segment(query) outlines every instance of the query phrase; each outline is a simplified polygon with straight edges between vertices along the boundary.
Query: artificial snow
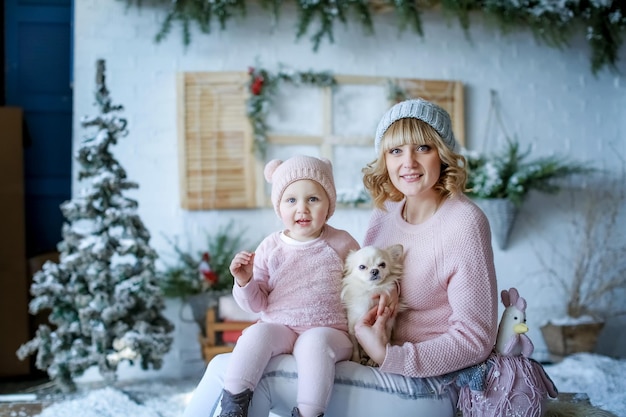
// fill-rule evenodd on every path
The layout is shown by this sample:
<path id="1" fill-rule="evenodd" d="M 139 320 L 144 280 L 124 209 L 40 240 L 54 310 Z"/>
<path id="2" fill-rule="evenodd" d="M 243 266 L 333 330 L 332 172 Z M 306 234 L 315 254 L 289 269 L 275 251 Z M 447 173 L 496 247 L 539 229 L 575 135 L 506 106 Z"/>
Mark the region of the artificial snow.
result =
<path id="1" fill-rule="evenodd" d="M 190 378 L 187 380 L 174 382 L 170 381 L 146 381 L 123 385 L 89 390 L 81 386 L 79 393 L 58 401 L 44 410 L 40 417 L 65 417 L 70 416 L 93 417 L 118 417 L 122 416 L 145 417 L 179 417 L 182 412 L 194 389 L 197 378 Z M 626 417 L 626 359 L 619 360 L 600 355 L 584 353 L 573 355 L 554 365 L 546 365 L 545 369 L 561 393 L 582 393 L 587 395 L 593 405 L 614 413 L 619 417 Z"/>
<path id="2" fill-rule="evenodd" d="M 128 416 L 141 417 L 159 417 L 157 412 L 137 403 L 125 394 L 113 388 L 108 387 L 102 389 L 96 390 L 89 393 L 83 398 L 68 400 L 45 409 L 40 415 L 41 417 L 64 416 L 80 416 L 85 417 L 89 416 L 110 417 Z"/>
<path id="3" fill-rule="evenodd" d="M 173 383 L 172 381 L 152 382 L 144 381 L 118 387 L 108 387 L 90 390 L 80 389 L 79 393 L 71 395 L 66 399 L 45 408 L 38 417 L 66 417 L 70 416 L 91 417 L 120 417 L 124 416 L 141 417 L 180 417 L 194 387 L 192 381 L 179 382 Z"/>
<path id="4" fill-rule="evenodd" d="M 543 325 L 550 323 L 556 326 L 571 326 L 583 324 L 591 324 L 598 323 L 598 320 L 593 317 L 589 315 L 585 315 L 575 318 L 568 316 L 557 318 L 553 318 L 541 324 Z"/>
<path id="5" fill-rule="evenodd" d="M 588 395 L 592 405 L 612 412 L 620 417 L 626 417 L 626 359 L 619 360 L 600 355 L 583 353 L 570 356 L 558 364 L 545 366 L 546 371 L 555 384 L 559 392 L 578 393 L 584 393 Z"/>

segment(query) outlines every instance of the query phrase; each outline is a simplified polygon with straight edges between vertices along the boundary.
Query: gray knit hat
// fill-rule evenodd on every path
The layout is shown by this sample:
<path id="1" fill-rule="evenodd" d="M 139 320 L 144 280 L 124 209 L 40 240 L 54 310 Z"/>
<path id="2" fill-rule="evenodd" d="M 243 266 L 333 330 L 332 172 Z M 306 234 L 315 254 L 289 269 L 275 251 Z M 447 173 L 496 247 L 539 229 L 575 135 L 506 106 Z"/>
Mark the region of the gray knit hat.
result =
<path id="1" fill-rule="evenodd" d="M 301 155 L 289 158 L 285 161 L 275 159 L 268 162 L 264 169 L 264 175 L 266 180 L 272 184 L 271 199 L 276 213 L 280 218 L 280 211 L 279 206 L 285 189 L 293 182 L 306 179 L 315 181 L 320 184 L 328 196 L 329 200 L 329 207 L 327 219 L 331 217 L 335 210 L 336 202 L 336 192 L 333 175 L 331 161 L 325 158 L 319 158 Z"/>
<path id="2" fill-rule="evenodd" d="M 420 98 L 403 101 L 396 104 L 387 111 L 383 116 L 377 127 L 375 139 L 375 150 L 377 155 L 379 154 L 381 141 L 386 131 L 395 121 L 405 118 L 415 118 L 423 121 L 427 123 L 437 131 L 449 149 L 454 150 L 456 143 L 454 135 L 452 130 L 450 117 L 446 110 L 435 104 Z"/>

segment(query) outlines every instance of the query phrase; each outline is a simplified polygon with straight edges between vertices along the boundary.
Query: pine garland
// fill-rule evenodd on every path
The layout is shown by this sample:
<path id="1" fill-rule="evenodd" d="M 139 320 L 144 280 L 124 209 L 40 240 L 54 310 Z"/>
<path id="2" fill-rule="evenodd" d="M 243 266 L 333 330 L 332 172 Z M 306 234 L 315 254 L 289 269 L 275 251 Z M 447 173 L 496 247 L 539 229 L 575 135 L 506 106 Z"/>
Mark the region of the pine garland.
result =
<path id="1" fill-rule="evenodd" d="M 311 39 L 313 50 L 317 51 L 325 37 L 332 44 L 334 40 L 334 29 L 337 23 L 347 25 L 349 20 L 357 20 L 367 34 L 375 34 L 371 15 L 376 12 L 378 6 L 389 6 L 395 10 L 399 29 L 403 31 L 409 26 L 422 37 L 421 13 L 438 5 L 444 14 L 456 17 L 467 33 L 472 13 L 483 13 L 497 24 L 504 34 L 516 29 L 529 28 L 538 39 L 553 47 L 564 48 L 574 33 L 583 30 L 591 48 L 590 66 L 594 75 L 606 66 L 615 72 L 626 26 L 626 2 L 619 0 L 582 0 L 556 1 L 544 0 L 386 0 L 375 2 L 364 0 L 295 0 L 298 11 L 296 30 L 296 40 L 312 31 Z M 246 14 L 246 0 L 155 0 L 151 2 L 167 9 L 165 18 L 155 38 L 157 42 L 163 40 L 171 31 L 174 21 L 181 21 L 184 45 L 189 45 L 191 41 L 190 26 L 194 21 L 203 33 L 210 33 L 212 20 L 217 20 L 221 30 L 225 30 L 228 22 L 236 17 L 244 18 Z M 260 5 L 271 14 L 272 25 L 278 21 L 283 0 L 261 0 Z M 125 0 L 128 5 L 142 6 L 142 0 Z"/>

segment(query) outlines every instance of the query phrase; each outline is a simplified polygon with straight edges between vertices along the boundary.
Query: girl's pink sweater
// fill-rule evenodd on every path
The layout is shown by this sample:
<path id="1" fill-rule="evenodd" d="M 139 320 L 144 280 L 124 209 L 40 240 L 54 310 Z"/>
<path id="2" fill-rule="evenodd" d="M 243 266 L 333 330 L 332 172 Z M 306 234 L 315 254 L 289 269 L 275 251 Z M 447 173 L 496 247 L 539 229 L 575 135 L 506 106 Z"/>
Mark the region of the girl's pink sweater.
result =
<path id="1" fill-rule="evenodd" d="M 264 239 L 256 250 L 252 279 L 244 288 L 234 284 L 233 294 L 239 305 L 245 310 L 253 312 L 261 312 L 261 321 L 287 325 L 299 331 L 321 326 L 336 328 L 347 332 L 347 317 L 340 298 L 344 261 L 349 251 L 359 248 L 358 242 L 347 232 L 325 225 L 320 237 L 312 241 L 296 245 L 287 244 L 280 237 L 280 232 L 275 232 Z"/>
<path id="2" fill-rule="evenodd" d="M 441 375 L 476 364 L 486 359 L 494 345 L 497 332 L 497 287 L 489 224 L 483 212 L 466 196 L 461 195 L 445 200 L 433 217 L 418 225 L 411 225 L 402 219 L 401 212 L 404 202 L 386 204 L 387 211 L 374 210 L 363 244 L 384 247 L 399 243 L 405 247 L 405 265 L 404 276 L 401 282 L 401 297 L 410 308 L 398 315 L 392 343 L 387 346 L 386 356 L 380 370 L 412 377 L 424 377 Z"/>

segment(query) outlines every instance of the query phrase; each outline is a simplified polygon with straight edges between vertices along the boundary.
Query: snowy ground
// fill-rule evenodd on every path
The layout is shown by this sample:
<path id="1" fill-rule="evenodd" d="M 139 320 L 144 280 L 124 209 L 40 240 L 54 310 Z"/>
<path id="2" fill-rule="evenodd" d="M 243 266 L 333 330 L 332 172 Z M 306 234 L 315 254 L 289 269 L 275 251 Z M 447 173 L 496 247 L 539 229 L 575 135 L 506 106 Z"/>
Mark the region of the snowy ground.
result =
<path id="1" fill-rule="evenodd" d="M 82 388 L 78 394 L 58 401 L 44 410 L 40 417 L 65 417 L 70 416 L 93 417 L 117 417 L 122 416 L 145 417 L 180 417 L 185 404 L 194 388 L 193 381 L 179 382 L 174 384 L 170 381 L 145 381 L 132 384 L 119 384 L 119 386 L 93 389 Z M 556 385 L 560 392 L 568 392 L 587 393 L 592 404 L 614 413 L 619 417 L 626 417 L 626 360 L 616 360 L 604 356 L 589 354 L 578 354 L 567 358 L 559 364 L 546 366 L 545 369 Z"/>

